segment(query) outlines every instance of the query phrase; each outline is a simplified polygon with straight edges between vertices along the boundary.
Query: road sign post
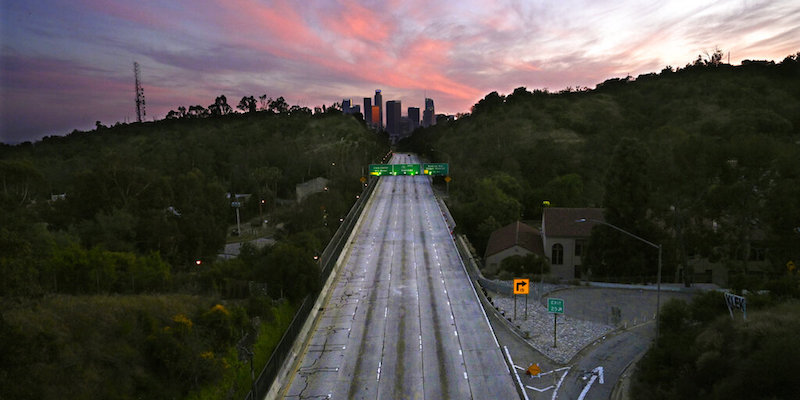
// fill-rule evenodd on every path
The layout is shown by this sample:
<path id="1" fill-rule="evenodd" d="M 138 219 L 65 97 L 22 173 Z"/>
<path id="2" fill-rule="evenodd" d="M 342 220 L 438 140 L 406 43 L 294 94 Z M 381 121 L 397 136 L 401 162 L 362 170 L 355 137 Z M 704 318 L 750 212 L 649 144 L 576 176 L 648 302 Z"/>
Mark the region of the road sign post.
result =
<path id="1" fill-rule="evenodd" d="M 557 347 L 557 314 L 564 314 L 564 300 L 556 298 L 548 298 L 547 303 L 548 313 L 552 313 L 554 316 L 554 335 L 553 348 Z"/>
<path id="2" fill-rule="evenodd" d="M 529 279 L 523 279 L 519 278 L 519 279 L 513 279 L 514 308 L 514 320 L 516 320 L 516 299 L 517 295 L 521 294 L 528 295 L 529 291 Z M 527 317 L 527 300 L 526 302 L 526 319 Z"/>

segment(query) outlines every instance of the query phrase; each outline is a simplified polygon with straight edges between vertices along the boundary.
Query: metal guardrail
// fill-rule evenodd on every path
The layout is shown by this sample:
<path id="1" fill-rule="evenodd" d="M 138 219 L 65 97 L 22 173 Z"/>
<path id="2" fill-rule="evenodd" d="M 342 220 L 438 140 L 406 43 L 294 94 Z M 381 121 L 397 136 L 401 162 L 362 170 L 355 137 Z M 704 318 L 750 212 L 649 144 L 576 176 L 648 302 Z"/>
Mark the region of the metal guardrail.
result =
<path id="1" fill-rule="evenodd" d="M 252 389 L 243 400 L 261 399 L 266 395 L 291 351 L 294 344 L 320 294 L 320 290 L 306 296 L 294 316 L 291 322 L 273 351 L 269 359 L 254 383 L 255 397 Z M 323 283 L 330 275 L 354 227 L 378 181 L 378 177 L 372 177 L 360 195 L 327 245 L 320 258 L 320 278 Z"/>

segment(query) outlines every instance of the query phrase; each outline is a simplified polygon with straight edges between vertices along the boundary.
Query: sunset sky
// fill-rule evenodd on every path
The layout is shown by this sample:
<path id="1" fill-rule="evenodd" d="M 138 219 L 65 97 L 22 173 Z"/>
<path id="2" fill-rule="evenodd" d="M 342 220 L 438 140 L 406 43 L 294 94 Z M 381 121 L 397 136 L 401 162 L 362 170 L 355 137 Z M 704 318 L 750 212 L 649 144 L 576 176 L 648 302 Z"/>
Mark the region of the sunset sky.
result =
<path id="1" fill-rule="evenodd" d="M 492 90 L 505 94 L 520 86 L 557 91 L 569 86 L 591 87 L 609 78 L 659 71 L 668 65 L 681 67 L 719 46 L 735 65 L 746 59 L 780 60 L 800 50 L 800 2 L 796 0 L 754 1 L 504 0 L 447 1 L 219 0 L 164 1 L 44 0 L 30 1 L 1 0 L 0 142 L 12 143 L 93 128 L 97 119 L 106 125 L 135 120 L 133 61 L 139 61 L 147 105 L 147 119 L 162 119 L 170 109 L 198 104 L 208 106 L 222 93 L 234 107 L 242 96 L 283 96 L 287 102 L 311 108 L 352 98 L 358 104 L 380 87 L 384 100 L 400 99 L 405 107 L 423 107 L 425 96 L 435 99 L 437 113 L 469 112 L 470 107 Z"/>

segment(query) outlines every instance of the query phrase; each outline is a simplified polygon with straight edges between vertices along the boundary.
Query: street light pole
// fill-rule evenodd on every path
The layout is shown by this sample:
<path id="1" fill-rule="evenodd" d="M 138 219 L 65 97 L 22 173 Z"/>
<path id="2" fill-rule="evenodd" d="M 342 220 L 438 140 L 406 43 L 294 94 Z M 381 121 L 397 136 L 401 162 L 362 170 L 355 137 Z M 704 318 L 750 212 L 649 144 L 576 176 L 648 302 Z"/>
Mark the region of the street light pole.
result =
<path id="1" fill-rule="evenodd" d="M 593 222 L 608 226 L 616 230 L 628 235 L 653 247 L 658 249 L 658 259 L 657 282 L 657 294 L 656 317 L 656 344 L 658 341 L 660 330 L 660 295 L 661 283 L 662 261 L 662 248 L 661 244 L 656 244 L 638 236 L 612 224 L 600 220 L 587 218 L 581 218 L 574 221 L 578 223 Z"/>

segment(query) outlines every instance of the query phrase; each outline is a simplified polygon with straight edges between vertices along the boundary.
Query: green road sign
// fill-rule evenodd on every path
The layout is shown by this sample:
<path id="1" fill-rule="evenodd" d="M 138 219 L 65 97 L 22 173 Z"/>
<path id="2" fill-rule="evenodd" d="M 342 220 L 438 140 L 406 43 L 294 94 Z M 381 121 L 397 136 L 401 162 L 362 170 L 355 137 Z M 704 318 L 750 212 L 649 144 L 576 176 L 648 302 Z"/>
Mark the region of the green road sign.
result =
<path id="1" fill-rule="evenodd" d="M 564 314 L 564 303 L 563 299 L 553 298 L 547 298 L 547 305 L 548 313 Z"/>
<path id="2" fill-rule="evenodd" d="M 421 175 L 421 164 L 369 164 L 369 173 L 374 176 L 391 175 Z"/>
<path id="3" fill-rule="evenodd" d="M 375 176 L 388 175 L 392 175 L 392 165 L 388 164 L 369 164 L 369 174 Z"/>
<path id="4" fill-rule="evenodd" d="M 419 175 L 421 170 L 420 168 L 420 164 L 393 164 L 393 175 Z"/>
<path id="5" fill-rule="evenodd" d="M 422 165 L 423 173 L 427 175 L 444 176 L 449 175 L 449 164 L 445 163 L 424 163 Z"/>

